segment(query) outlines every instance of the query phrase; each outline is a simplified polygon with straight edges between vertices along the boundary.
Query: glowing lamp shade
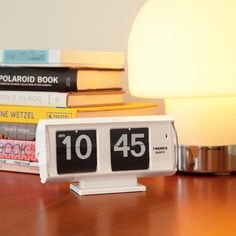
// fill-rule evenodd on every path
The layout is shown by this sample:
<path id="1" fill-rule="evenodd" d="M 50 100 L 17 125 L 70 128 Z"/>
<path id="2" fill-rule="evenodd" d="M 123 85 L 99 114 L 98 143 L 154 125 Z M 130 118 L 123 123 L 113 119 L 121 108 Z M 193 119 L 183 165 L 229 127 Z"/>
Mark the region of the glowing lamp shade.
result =
<path id="1" fill-rule="evenodd" d="M 164 98 L 166 102 L 166 113 L 174 116 L 176 123 L 180 143 L 188 145 L 236 145 L 236 98 L 233 98 L 236 94 L 236 0 L 230 0 L 153 0 L 149 0 L 140 11 L 133 25 L 130 35 L 128 50 L 128 67 L 130 92 L 135 96 L 150 98 Z"/>

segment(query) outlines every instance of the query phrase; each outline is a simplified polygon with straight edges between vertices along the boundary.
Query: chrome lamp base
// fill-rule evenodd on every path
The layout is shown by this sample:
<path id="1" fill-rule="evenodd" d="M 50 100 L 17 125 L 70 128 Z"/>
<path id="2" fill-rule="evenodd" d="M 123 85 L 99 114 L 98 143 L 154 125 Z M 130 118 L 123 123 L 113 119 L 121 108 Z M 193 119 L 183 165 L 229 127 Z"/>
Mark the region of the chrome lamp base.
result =
<path id="1" fill-rule="evenodd" d="M 194 146 L 178 145 L 178 170 L 180 171 L 192 173 L 213 173 L 217 174 L 228 173 L 236 172 L 236 145 L 228 146 Z"/>

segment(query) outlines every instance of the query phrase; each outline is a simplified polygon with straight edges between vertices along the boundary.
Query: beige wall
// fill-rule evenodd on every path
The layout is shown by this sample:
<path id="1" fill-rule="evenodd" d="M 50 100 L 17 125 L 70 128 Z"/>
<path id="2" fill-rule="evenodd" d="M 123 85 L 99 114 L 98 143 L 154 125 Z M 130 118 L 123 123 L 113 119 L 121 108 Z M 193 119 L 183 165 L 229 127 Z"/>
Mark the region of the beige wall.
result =
<path id="1" fill-rule="evenodd" d="M 129 32 L 133 21 L 138 11 L 146 0 L 19 0 L 0 0 L 0 26 L 1 30 L 0 43 L 0 48 L 62 48 L 88 50 L 109 50 L 126 52 Z M 141 100 L 131 96 L 128 91 L 127 72 L 125 73 L 123 86 L 127 92 L 126 101 L 137 101 Z M 162 103 L 160 110 L 162 113 Z"/>

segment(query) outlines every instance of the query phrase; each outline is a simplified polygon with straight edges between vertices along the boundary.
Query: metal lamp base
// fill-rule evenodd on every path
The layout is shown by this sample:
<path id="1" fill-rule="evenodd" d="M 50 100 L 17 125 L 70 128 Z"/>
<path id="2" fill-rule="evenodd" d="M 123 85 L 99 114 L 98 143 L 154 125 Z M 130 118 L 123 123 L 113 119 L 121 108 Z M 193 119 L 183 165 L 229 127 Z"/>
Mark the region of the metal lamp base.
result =
<path id="1" fill-rule="evenodd" d="M 236 172 L 236 145 L 228 146 L 194 146 L 178 145 L 178 170 L 180 171 L 194 173 L 216 173 L 214 174 L 229 173 Z"/>

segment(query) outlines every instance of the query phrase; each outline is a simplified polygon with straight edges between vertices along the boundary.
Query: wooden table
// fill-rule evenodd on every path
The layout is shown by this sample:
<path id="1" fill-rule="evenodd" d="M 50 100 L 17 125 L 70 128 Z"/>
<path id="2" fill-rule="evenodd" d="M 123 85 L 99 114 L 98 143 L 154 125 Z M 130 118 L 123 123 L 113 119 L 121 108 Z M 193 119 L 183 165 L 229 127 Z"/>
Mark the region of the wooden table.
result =
<path id="1" fill-rule="evenodd" d="M 76 235 L 119 235 L 123 236 L 128 235 L 161 235 L 166 236 L 170 235 L 179 236 L 205 235 L 209 236 L 236 235 L 236 176 L 191 176 L 177 175 L 169 177 L 142 178 L 139 182 L 145 184 L 148 190 L 147 192 L 89 196 L 79 196 L 69 190 L 69 183 L 52 183 L 42 185 L 39 180 L 39 176 L 35 175 L 5 172 L 0 172 L 0 236 L 32 236 L 63 235 L 67 236 Z"/>

